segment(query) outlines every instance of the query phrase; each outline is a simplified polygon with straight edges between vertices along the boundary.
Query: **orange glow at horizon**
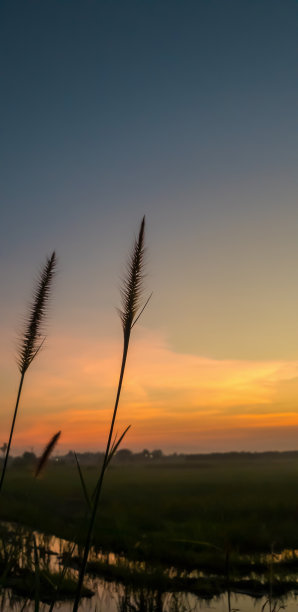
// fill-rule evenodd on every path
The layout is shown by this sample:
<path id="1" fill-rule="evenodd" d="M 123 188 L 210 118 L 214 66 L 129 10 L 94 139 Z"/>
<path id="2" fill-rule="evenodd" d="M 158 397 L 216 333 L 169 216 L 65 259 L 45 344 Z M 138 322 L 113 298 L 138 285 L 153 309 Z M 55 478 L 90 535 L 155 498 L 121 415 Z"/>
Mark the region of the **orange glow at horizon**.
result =
<path id="1" fill-rule="evenodd" d="M 133 425 L 123 445 L 133 449 L 158 448 L 193 452 L 223 450 L 260 450 L 272 448 L 292 448 L 298 426 L 298 413 L 296 401 L 298 393 L 298 362 L 267 361 L 269 362 L 214 360 L 194 355 L 177 353 L 169 347 L 162 335 L 139 329 L 132 340 L 116 426 L 116 431 L 121 431 L 129 424 Z M 121 354 L 121 342 L 107 341 L 100 344 L 89 339 L 56 337 L 51 339 L 47 348 L 28 373 L 15 432 L 14 449 L 41 448 L 56 430 L 63 430 L 58 451 L 73 450 L 103 450 L 112 412 Z M 8 374 L 3 380 L 4 394 L 1 417 L 3 442 L 9 429 L 17 381 L 17 372 Z M 4 368 L 8 369 L 7 361 L 1 358 Z"/>

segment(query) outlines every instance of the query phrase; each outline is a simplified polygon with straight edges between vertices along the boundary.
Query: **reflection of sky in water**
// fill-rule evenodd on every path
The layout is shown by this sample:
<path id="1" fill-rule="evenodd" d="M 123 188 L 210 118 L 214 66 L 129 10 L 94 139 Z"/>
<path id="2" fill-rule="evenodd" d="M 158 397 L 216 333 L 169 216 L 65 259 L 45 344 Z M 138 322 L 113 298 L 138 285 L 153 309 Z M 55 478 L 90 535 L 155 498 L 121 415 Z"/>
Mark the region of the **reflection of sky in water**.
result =
<path id="1" fill-rule="evenodd" d="M 81 599 L 80 612 L 153 612 L 216 612 L 263 612 L 264 605 L 264 612 L 277 612 L 285 606 L 286 610 L 290 612 L 297 610 L 297 601 L 298 587 L 296 592 L 279 600 L 272 600 L 270 609 L 268 600 L 264 597 L 255 599 L 247 595 L 235 594 L 230 594 L 230 607 L 227 593 L 207 601 L 199 598 L 195 595 L 190 593 L 165 593 L 159 595 L 144 588 L 134 592 L 131 587 L 113 582 L 108 582 L 98 577 L 86 576 L 85 583 L 95 594 L 91 599 Z M 72 543 L 57 537 L 34 532 L 34 536 L 39 550 L 40 568 L 45 567 L 53 571 L 61 571 L 60 559 L 62 554 L 67 552 L 74 555 L 78 555 L 78 549 Z M 10 590 L 2 590 L 0 604 L 0 612 L 8 610 L 15 612 L 33 612 L 36 604 L 16 597 Z M 27 538 L 27 543 L 23 550 L 33 558 L 32 534 L 27 533 L 25 529 L 12 524 L 5 524 L 20 537 Z M 117 557 L 113 553 L 103 554 L 96 552 L 94 558 L 114 564 L 120 561 L 125 562 L 124 558 Z M 54 609 L 63 612 L 72 612 L 73 602 L 57 602 Z M 286 551 L 273 557 L 274 564 L 283 559 L 290 559 L 297 551 Z M 39 612 L 48 612 L 49 605 L 40 603 Z M 68 575 L 76 576 L 77 572 L 72 569 L 67 569 Z M 271 558 L 267 554 L 266 558 L 269 563 Z M 202 572 L 192 572 L 192 576 L 196 573 L 202 575 Z M 295 580 L 296 576 L 292 574 L 291 579 Z M 173 568 L 168 574 L 173 575 Z M 251 577 L 257 578 L 252 572 Z"/>
<path id="2" fill-rule="evenodd" d="M 163 608 L 153 608 L 155 612 L 229 612 L 228 601 L 226 593 L 218 599 L 214 599 L 209 602 L 197 599 L 194 595 L 188 594 L 180 594 L 176 597 L 171 594 L 165 594 L 163 600 Z M 124 591 L 123 587 L 110 583 L 106 583 L 97 579 L 97 595 L 91 600 L 82 600 L 80 607 L 80 612 L 126 612 L 126 608 L 123 605 Z M 230 604 L 230 608 L 231 612 L 262 612 L 263 607 L 266 602 L 266 598 L 262 598 L 255 600 L 246 595 L 231 595 Z M 4 592 L 1 601 L 1 611 L 11 610 L 13 612 L 34 612 L 34 602 L 30 603 L 23 609 L 24 601 L 12 599 L 10 594 Z M 276 608 L 274 608 L 275 600 L 272 603 L 271 611 L 279 612 L 283 605 L 288 612 L 297 612 L 297 596 L 293 595 L 285 599 L 276 601 Z M 73 607 L 73 603 L 69 602 L 58 602 L 53 610 L 63 612 L 72 612 Z M 45 604 L 41 604 L 39 608 L 40 612 L 48 612 L 49 606 Z M 142 608 L 131 608 L 127 607 L 127 612 L 134 610 L 137 612 L 147 612 Z M 147 599 L 148 605 L 148 612 L 153 609 L 149 607 L 150 601 L 148 595 Z M 265 612 L 270 610 L 268 603 L 263 610 Z M 137 599 L 133 603 L 137 604 Z"/>

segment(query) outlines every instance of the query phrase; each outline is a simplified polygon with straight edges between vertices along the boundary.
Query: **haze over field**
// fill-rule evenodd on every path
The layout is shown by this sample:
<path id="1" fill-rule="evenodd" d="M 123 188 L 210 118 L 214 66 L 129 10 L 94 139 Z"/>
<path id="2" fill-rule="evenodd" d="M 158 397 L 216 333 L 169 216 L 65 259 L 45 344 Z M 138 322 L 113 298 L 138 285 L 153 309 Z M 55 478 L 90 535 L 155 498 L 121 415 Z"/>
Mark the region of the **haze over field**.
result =
<path id="1" fill-rule="evenodd" d="M 208 0 L 94 1 L 74 0 L 70 3 L 48 0 L 42 3 L 4 0 L 0 6 L 1 124 L 2 209 L 0 231 L 1 273 L 0 361 L 2 445 L 8 434 L 16 389 L 15 343 L 26 305 L 31 297 L 34 275 L 54 247 L 59 257 L 59 273 L 54 287 L 47 346 L 28 374 L 15 434 L 13 453 L 42 448 L 54 431 L 62 430 L 60 450 L 103 449 L 114 398 L 121 352 L 121 327 L 117 315 L 120 279 L 133 237 L 144 213 L 147 220 L 147 291 L 155 294 L 133 333 L 118 421 L 119 430 L 132 423 L 125 445 L 135 450 L 147 447 L 190 452 L 285 449 L 296 448 L 298 431 L 297 132 L 296 128 L 297 84 L 296 38 L 297 4 L 294 0 Z"/>

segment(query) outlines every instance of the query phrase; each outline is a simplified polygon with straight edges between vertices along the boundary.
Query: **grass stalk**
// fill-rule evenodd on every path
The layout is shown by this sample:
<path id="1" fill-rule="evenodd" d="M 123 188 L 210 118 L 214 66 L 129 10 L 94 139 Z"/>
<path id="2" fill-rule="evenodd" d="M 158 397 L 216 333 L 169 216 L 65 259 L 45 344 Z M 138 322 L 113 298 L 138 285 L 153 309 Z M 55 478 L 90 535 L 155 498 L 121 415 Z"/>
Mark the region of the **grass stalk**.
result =
<path id="1" fill-rule="evenodd" d="M 80 569 L 76 595 L 73 608 L 73 612 L 77 612 L 79 604 L 88 557 L 91 545 L 95 521 L 105 473 L 108 464 L 115 422 L 120 398 L 127 357 L 132 326 L 138 317 L 138 313 L 140 309 L 140 301 L 142 293 L 143 276 L 144 256 L 144 248 L 145 216 L 141 223 L 138 238 L 135 242 L 133 250 L 129 261 L 126 278 L 124 279 L 121 291 L 122 301 L 122 310 L 119 311 L 123 329 L 123 351 L 119 378 L 114 408 L 103 462 L 98 482 L 95 491 L 92 509 L 87 534 L 82 562 Z"/>
<path id="2" fill-rule="evenodd" d="M 6 452 L 3 466 L 2 471 L 0 483 L 0 493 L 1 491 L 6 471 L 9 454 L 15 425 L 16 418 L 18 410 L 24 379 L 25 373 L 22 373 L 21 376 L 18 391 L 16 403 L 13 417 L 8 444 L 6 450 Z"/>
<path id="3" fill-rule="evenodd" d="M 47 310 L 47 305 L 50 295 L 51 287 L 56 265 L 56 256 L 54 251 L 49 259 L 48 258 L 44 267 L 41 271 L 35 291 L 23 334 L 20 341 L 19 352 L 17 359 L 18 366 L 21 374 L 16 403 L 5 457 L 0 482 L 0 494 L 4 482 L 13 434 L 25 375 L 32 362 L 39 352 L 43 345 L 45 337 L 41 340 L 42 332 L 42 328 Z"/>

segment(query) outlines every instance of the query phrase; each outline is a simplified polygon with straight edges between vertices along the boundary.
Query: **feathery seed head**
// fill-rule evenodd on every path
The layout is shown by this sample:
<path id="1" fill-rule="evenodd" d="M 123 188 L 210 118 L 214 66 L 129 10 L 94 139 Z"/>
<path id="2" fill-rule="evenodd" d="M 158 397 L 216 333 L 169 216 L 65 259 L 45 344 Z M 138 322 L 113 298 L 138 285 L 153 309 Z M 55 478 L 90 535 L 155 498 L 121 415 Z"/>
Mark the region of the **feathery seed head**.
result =
<path id="1" fill-rule="evenodd" d="M 58 441 L 61 434 L 61 431 L 59 431 L 51 438 L 39 460 L 37 466 L 35 473 L 35 477 L 37 477 L 44 467 L 55 447 Z"/>
<path id="2" fill-rule="evenodd" d="M 48 258 L 44 267 L 41 271 L 33 296 L 33 300 L 29 309 L 29 313 L 23 335 L 20 341 L 18 360 L 17 361 L 21 374 L 24 374 L 39 351 L 45 339 L 41 341 L 42 329 L 47 310 L 47 305 L 49 300 L 52 282 L 56 267 L 56 255 L 54 251 L 49 259 Z"/>
<path id="3" fill-rule="evenodd" d="M 135 241 L 129 260 L 127 268 L 127 275 L 123 280 L 123 284 L 121 289 L 122 307 L 119 311 L 125 337 L 129 336 L 133 323 L 139 309 L 142 296 L 144 273 L 143 274 L 145 249 L 144 245 L 145 227 L 145 216 L 144 216 L 141 223 L 138 237 Z"/>

